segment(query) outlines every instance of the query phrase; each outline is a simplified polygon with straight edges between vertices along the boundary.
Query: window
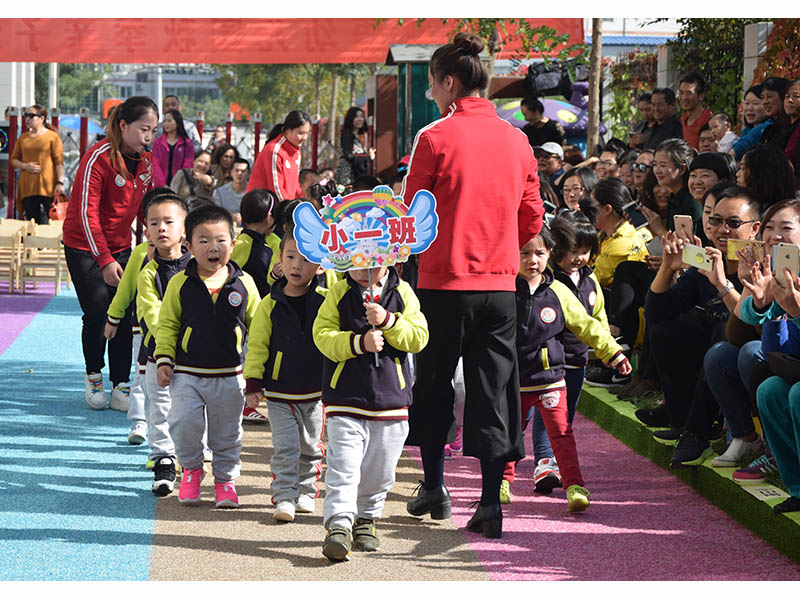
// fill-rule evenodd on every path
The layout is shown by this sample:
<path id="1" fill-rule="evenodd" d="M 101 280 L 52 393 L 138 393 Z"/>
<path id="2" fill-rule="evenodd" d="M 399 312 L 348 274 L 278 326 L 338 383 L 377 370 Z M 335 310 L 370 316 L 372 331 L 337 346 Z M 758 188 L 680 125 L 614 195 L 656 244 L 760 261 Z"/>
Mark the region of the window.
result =
<path id="1" fill-rule="evenodd" d="M 148 82 L 148 74 L 149 73 L 146 72 L 142 73 L 137 73 L 136 76 L 136 81 L 139 83 L 144 83 Z"/>

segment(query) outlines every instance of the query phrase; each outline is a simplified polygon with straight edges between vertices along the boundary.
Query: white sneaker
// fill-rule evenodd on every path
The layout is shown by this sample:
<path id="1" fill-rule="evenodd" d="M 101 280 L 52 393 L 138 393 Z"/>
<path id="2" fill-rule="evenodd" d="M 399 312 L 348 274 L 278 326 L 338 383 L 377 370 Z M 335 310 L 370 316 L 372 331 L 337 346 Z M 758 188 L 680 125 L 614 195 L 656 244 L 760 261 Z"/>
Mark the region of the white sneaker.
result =
<path id="1" fill-rule="evenodd" d="M 130 386 L 128 382 L 123 382 L 114 387 L 110 396 L 109 408 L 127 413 L 130 405 L 130 400 L 129 396 L 130 392 Z"/>
<path id="2" fill-rule="evenodd" d="M 129 444 L 134 445 L 141 445 L 146 440 L 147 430 L 146 421 L 138 420 L 132 423 L 128 437 Z"/>
<path id="3" fill-rule="evenodd" d="M 209 448 L 204 448 L 203 451 L 203 462 L 208 463 L 212 462 L 213 460 L 213 453 L 211 449 Z"/>
<path id="4" fill-rule="evenodd" d="M 295 511 L 295 506 L 294 502 L 286 500 L 277 503 L 273 516 L 276 521 L 289 522 L 294 521 Z"/>
<path id="5" fill-rule="evenodd" d="M 88 404 L 93 410 L 104 410 L 108 404 L 108 400 L 103 385 L 103 378 L 101 373 L 85 374 L 85 397 Z"/>
<path id="6" fill-rule="evenodd" d="M 316 504 L 315 500 L 312 496 L 301 494 L 298 498 L 296 502 L 296 513 L 314 513 L 316 508 L 315 504 Z"/>
<path id="7" fill-rule="evenodd" d="M 749 454 L 758 454 L 763 452 L 763 445 L 760 438 L 749 442 L 739 438 L 734 438 L 728 448 L 723 454 L 712 459 L 711 466 L 718 467 L 732 467 L 737 466 L 740 461 Z"/>

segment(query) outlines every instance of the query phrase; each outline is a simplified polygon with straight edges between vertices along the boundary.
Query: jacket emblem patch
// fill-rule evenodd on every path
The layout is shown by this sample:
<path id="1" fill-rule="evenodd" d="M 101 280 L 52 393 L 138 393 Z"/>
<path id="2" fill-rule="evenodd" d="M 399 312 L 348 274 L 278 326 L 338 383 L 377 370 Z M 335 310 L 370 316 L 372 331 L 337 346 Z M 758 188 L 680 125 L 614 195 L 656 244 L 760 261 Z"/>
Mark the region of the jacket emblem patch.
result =
<path id="1" fill-rule="evenodd" d="M 553 392 L 548 392 L 540 396 L 541 403 L 545 408 L 550 409 L 554 408 L 559 405 L 561 395 L 560 392 L 555 391 Z"/>
<path id="2" fill-rule="evenodd" d="M 123 187 L 125 184 L 125 179 L 122 175 L 118 174 L 117 174 L 115 178 L 115 184 L 119 187 Z"/>
<path id="3" fill-rule="evenodd" d="M 228 296 L 228 301 L 231 306 L 235 307 L 239 307 L 242 303 L 243 299 L 241 293 L 236 291 L 232 291 Z"/>
<path id="4" fill-rule="evenodd" d="M 286 169 L 291 168 L 291 163 L 289 159 L 286 159 L 285 162 L 285 167 L 288 168 Z"/>
<path id="5" fill-rule="evenodd" d="M 597 299 L 597 294 L 594 290 L 589 293 L 588 300 L 590 306 L 594 307 Z"/>
<path id="6" fill-rule="evenodd" d="M 550 324 L 554 322 L 556 318 L 556 312 L 553 308 L 549 307 L 545 307 L 540 311 L 539 315 L 542 322 L 546 324 Z"/>

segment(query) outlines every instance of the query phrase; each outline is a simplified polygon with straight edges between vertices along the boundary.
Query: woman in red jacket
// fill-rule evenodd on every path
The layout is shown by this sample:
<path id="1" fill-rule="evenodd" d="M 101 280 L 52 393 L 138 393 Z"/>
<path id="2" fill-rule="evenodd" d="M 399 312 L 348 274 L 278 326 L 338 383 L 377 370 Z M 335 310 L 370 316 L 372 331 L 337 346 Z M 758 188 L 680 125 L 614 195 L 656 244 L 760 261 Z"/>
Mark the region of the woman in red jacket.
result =
<path id="1" fill-rule="evenodd" d="M 284 122 L 273 128 L 266 144 L 255 162 L 246 192 L 256 189 L 265 189 L 275 193 L 279 201 L 302 198 L 303 194 L 299 181 L 299 174 L 301 158 L 301 147 L 308 137 L 311 129 L 310 118 L 305 112 L 293 109 L 287 116 Z"/>
<path id="2" fill-rule="evenodd" d="M 430 92 L 443 117 L 417 132 L 402 193 L 407 204 L 418 190 L 427 189 L 437 198 L 438 238 L 419 259 L 418 297 L 429 324 L 430 342 L 418 356 L 412 427 L 419 439 L 425 479 L 418 495 L 408 503 L 407 510 L 416 517 L 429 513 L 435 520 L 450 517 L 450 497 L 443 480 L 445 440 L 452 423 L 454 398 L 451 382 L 458 360 L 462 355 L 466 395 L 463 430 L 463 454 L 480 458 L 483 482 L 480 505 L 466 527 L 487 537 L 501 537 L 502 521 L 499 493 L 504 463 L 521 459 L 524 455 L 521 423 L 519 382 L 515 344 L 516 324 L 515 282 L 520 263 L 520 248 L 541 231 L 543 213 L 535 157 L 524 133 L 497 117 L 495 106 L 479 94 L 488 84 L 488 74 L 478 58 L 484 44 L 474 35 L 459 32 L 452 43 L 436 49 L 429 65 Z"/>
<path id="3" fill-rule="evenodd" d="M 192 169 L 195 156 L 193 143 L 186 132 L 181 112 L 172 108 L 164 114 L 163 123 L 164 134 L 154 139 L 152 150 L 155 186 L 169 186 L 174 175 L 182 168 Z"/>
<path id="4" fill-rule="evenodd" d="M 158 119 L 158 108 L 150 98 L 132 97 L 114 108 L 109 118 L 107 138 L 94 145 L 83 155 L 77 171 L 63 228 L 63 240 L 67 263 L 83 314 L 82 343 L 86 369 L 85 386 L 87 402 L 92 409 L 104 410 L 109 402 L 103 387 L 101 370 L 104 365 L 105 344 L 104 331 L 107 311 L 130 255 L 132 238 L 131 226 L 140 210 L 143 195 L 154 186 L 152 158 L 148 148 L 155 135 Z M 128 402 L 128 384 L 132 355 L 131 323 L 123 318 L 114 338 L 109 341 L 109 357 L 110 379 L 113 385 L 111 408 L 127 412 Z"/>

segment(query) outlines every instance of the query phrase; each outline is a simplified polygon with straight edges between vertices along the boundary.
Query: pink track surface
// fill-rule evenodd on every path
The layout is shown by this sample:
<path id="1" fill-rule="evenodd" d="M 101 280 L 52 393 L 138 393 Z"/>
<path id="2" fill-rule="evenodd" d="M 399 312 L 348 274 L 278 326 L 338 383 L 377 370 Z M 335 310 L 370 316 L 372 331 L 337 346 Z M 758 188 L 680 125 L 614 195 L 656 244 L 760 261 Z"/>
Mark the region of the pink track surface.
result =
<path id="1" fill-rule="evenodd" d="M 474 509 L 468 505 L 480 497 L 480 469 L 477 459 L 460 456 L 445 460 L 445 480 L 453 500 L 453 520 L 494 580 L 800 580 L 800 567 L 705 499 L 686 484 L 638 454 L 583 416 L 576 415 L 574 426 L 583 476 L 590 493 L 591 506 L 583 513 L 568 513 L 564 489 L 557 488 L 550 496 L 532 493 L 533 457 L 529 430 L 526 434 L 527 457 L 517 466 L 515 482 L 511 484 L 513 503 L 504 507 L 503 539 L 491 540 L 463 530 Z"/>
<path id="2" fill-rule="evenodd" d="M 0 281 L 0 355 L 9 346 L 39 312 L 46 306 L 53 296 L 53 284 L 40 284 L 36 290 L 30 289 L 24 296 L 17 291 L 13 294 L 8 294 L 8 281 Z"/>

